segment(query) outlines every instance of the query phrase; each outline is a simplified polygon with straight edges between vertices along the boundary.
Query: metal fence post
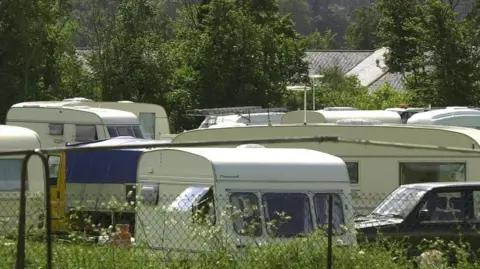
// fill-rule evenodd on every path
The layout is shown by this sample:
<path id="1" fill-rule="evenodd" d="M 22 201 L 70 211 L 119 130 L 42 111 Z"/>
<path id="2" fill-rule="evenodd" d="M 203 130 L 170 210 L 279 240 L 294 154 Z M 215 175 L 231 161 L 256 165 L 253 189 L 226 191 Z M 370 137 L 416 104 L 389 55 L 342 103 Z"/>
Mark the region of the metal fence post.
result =
<path id="1" fill-rule="evenodd" d="M 333 221 L 333 216 L 332 218 L 333 212 L 333 198 L 332 194 L 329 195 L 328 204 L 328 233 L 327 258 L 327 269 L 332 269 L 333 251 L 332 251 Z"/>
<path id="2" fill-rule="evenodd" d="M 48 160 L 48 155 L 41 152 L 37 150 L 35 154 L 41 158 L 44 167 L 45 187 L 45 204 L 46 232 L 47 254 L 46 269 L 52 269 L 53 258 L 52 241 L 52 217 L 51 198 L 50 200 L 51 192 L 49 178 L 50 178 L 50 174 Z"/>
<path id="3" fill-rule="evenodd" d="M 20 186 L 20 198 L 19 219 L 17 249 L 16 263 L 15 269 L 25 269 L 25 243 L 26 237 L 25 239 L 26 221 L 26 183 L 28 179 L 28 162 L 30 158 L 34 153 L 34 150 L 26 154 L 23 160 L 22 165 L 21 177 Z"/>
<path id="4" fill-rule="evenodd" d="M 45 154 L 44 154 L 36 150 L 27 153 L 23 160 L 20 187 L 20 198 L 19 221 L 18 231 L 17 254 L 15 268 L 18 269 L 25 269 L 25 264 L 26 218 L 26 186 L 28 179 L 28 163 L 31 157 L 34 155 L 38 156 L 41 160 L 44 168 L 45 184 L 45 207 L 46 229 L 47 251 L 47 269 L 52 269 L 52 242 L 51 219 L 51 209 L 49 180 L 49 172 L 48 159 Z"/>

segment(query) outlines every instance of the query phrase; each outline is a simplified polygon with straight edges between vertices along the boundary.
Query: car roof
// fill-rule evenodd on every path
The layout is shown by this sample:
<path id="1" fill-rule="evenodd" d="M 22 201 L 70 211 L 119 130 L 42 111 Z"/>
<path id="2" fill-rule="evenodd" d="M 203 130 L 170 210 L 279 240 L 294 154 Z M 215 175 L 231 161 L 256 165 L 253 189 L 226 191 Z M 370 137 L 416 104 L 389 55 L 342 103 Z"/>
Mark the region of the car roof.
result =
<path id="1" fill-rule="evenodd" d="M 480 188 L 480 182 L 432 182 L 428 183 L 418 183 L 401 185 L 401 186 L 409 188 L 420 189 L 428 191 L 432 190 L 436 190 L 452 188 L 469 188 L 476 187 Z"/>

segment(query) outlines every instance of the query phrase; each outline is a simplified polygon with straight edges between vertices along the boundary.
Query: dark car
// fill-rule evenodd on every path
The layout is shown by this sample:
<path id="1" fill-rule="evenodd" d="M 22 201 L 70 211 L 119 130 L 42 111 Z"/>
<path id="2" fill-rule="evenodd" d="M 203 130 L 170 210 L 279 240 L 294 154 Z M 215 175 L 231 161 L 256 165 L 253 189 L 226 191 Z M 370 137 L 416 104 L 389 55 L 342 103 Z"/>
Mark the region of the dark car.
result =
<path id="1" fill-rule="evenodd" d="M 463 242 L 468 242 L 473 249 L 480 249 L 480 231 L 477 231 L 480 226 L 480 182 L 464 183 L 447 182 L 449 183 L 426 183 L 402 185 L 395 190 L 386 198 L 369 215 L 355 219 L 355 227 L 359 233 L 358 242 L 375 242 L 379 232 L 390 240 L 404 240 L 416 247 L 423 239 L 432 240 L 439 238 L 448 242 L 452 241 L 458 243 L 461 235 Z"/>

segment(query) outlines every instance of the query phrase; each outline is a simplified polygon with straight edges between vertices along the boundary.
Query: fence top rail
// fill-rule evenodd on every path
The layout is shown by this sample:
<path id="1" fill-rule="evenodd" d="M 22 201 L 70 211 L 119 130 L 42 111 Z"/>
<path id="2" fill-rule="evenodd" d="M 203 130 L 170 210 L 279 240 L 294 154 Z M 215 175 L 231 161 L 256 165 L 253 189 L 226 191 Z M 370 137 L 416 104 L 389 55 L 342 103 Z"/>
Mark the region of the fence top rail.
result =
<path id="1" fill-rule="evenodd" d="M 297 137 L 272 138 L 256 139 L 246 139 L 222 141 L 196 141 L 177 143 L 167 143 L 160 141 L 156 143 L 151 142 L 143 144 L 142 143 L 129 145 L 112 145 L 89 147 L 71 147 L 42 148 L 23 150 L 10 150 L 0 151 L 0 156 L 25 155 L 33 152 L 47 154 L 56 154 L 70 152 L 91 151 L 95 151 L 119 149 L 144 149 L 185 147 L 208 146 L 232 145 L 247 144 L 259 144 L 266 143 L 270 144 L 289 143 L 311 142 L 322 143 L 331 142 L 383 146 L 408 149 L 420 149 L 446 151 L 475 154 L 480 154 L 480 149 L 474 149 L 455 147 L 450 147 L 431 145 L 427 145 L 404 143 L 399 143 L 384 141 L 357 139 L 347 139 L 336 136 L 301 136 Z"/>

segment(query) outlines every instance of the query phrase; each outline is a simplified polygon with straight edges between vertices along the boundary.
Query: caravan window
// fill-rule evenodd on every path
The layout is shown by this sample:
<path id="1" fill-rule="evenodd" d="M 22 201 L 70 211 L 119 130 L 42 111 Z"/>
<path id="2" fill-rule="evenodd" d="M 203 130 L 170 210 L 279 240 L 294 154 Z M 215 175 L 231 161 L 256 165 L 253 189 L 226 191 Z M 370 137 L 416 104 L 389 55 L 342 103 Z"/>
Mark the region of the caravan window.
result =
<path id="1" fill-rule="evenodd" d="M 145 132 L 147 137 L 153 139 L 155 138 L 155 113 L 145 113 L 141 112 L 140 114 L 139 112 L 139 118 L 140 124 Z"/>
<path id="2" fill-rule="evenodd" d="M 49 173 L 49 185 L 52 187 L 56 187 L 57 183 L 58 176 L 59 170 L 60 161 L 60 157 L 55 155 L 51 155 L 48 157 Z"/>
<path id="3" fill-rule="evenodd" d="M 110 137 L 117 137 L 119 136 L 117 130 L 115 126 L 107 126 L 107 130 L 109 134 Z"/>
<path id="4" fill-rule="evenodd" d="M 358 184 L 359 182 L 358 167 L 358 162 L 345 162 L 346 164 L 351 184 Z"/>
<path id="5" fill-rule="evenodd" d="M 134 137 L 139 138 L 144 138 L 143 133 L 140 127 L 138 126 L 133 126 Z M 154 137 L 151 138 L 154 139 Z"/>
<path id="6" fill-rule="evenodd" d="M 258 197 L 253 193 L 246 192 L 242 193 L 232 193 L 230 197 L 231 202 L 234 209 L 239 211 L 239 217 L 235 216 L 233 225 L 235 232 L 241 235 L 260 236 L 262 235 L 262 225 L 260 215 L 259 204 Z"/>
<path id="7" fill-rule="evenodd" d="M 415 183 L 432 182 L 442 182 L 457 181 L 461 182 L 466 181 L 466 163 L 430 163 L 411 162 L 407 163 L 400 163 L 400 185 L 407 184 Z"/>
<path id="8" fill-rule="evenodd" d="M 185 211 L 192 210 L 193 207 L 199 200 L 202 197 L 209 191 L 210 187 L 205 187 L 201 186 L 203 187 L 189 187 L 187 188 L 178 196 L 176 198 L 172 203 L 169 208 L 181 211 Z"/>
<path id="9" fill-rule="evenodd" d="M 21 174 L 22 170 L 23 159 L 0 159 L 0 191 L 20 191 Z"/>
<path id="10" fill-rule="evenodd" d="M 75 140 L 80 142 L 83 141 L 87 141 L 98 140 L 98 138 L 95 125 L 76 125 L 75 136 Z"/>
<path id="11" fill-rule="evenodd" d="M 117 129 L 118 135 L 121 136 L 128 136 L 135 137 L 135 135 L 132 128 L 129 126 L 118 126 Z"/>
<path id="12" fill-rule="evenodd" d="M 137 138 L 144 138 L 143 133 L 140 127 L 138 126 L 107 126 L 107 129 L 110 137 L 127 136 L 129 136 Z"/>
<path id="13" fill-rule="evenodd" d="M 62 136 L 64 132 L 64 126 L 63 124 L 59 124 L 49 123 L 49 134 L 51 135 Z"/>
<path id="14" fill-rule="evenodd" d="M 341 197 L 337 194 L 328 194 L 322 193 L 324 194 L 316 194 L 314 197 L 314 201 L 317 220 L 317 225 L 326 227 L 328 224 L 328 214 L 329 210 L 328 205 L 329 195 L 332 195 L 333 200 L 333 204 L 332 211 L 333 212 L 332 217 L 333 230 L 340 230 L 341 226 L 345 224 L 343 205 Z"/>
<path id="15" fill-rule="evenodd" d="M 210 187 L 199 186 L 199 187 L 192 186 L 185 189 L 169 206 L 169 210 L 174 210 L 186 212 L 187 211 L 192 211 L 193 215 L 193 221 L 198 224 L 205 224 L 208 216 L 210 219 L 210 224 L 215 224 L 215 212 L 214 207 L 209 206 L 213 203 L 213 189 Z"/>
<path id="16" fill-rule="evenodd" d="M 265 213 L 267 225 L 270 235 L 276 237 L 292 237 L 298 235 L 312 232 L 313 226 L 309 198 L 306 194 L 296 193 L 268 193 L 263 195 L 263 202 L 265 206 Z"/>

